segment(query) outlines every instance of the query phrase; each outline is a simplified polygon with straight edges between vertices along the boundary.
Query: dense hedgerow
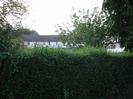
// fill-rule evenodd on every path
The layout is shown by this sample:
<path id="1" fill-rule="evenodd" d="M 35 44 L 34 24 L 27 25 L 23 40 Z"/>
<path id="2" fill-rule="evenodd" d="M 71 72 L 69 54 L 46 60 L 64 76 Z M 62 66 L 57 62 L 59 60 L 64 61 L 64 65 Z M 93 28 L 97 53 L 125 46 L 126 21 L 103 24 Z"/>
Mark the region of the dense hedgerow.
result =
<path id="1" fill-rule="evenodd" d="M 126 53 L 111 54 L 104 51 L 95 50 L 91 49 L 92 50 L 84 49 L 80 50 L 71 49 L 67 50 L 57 49 L 45 49 L 41 48 L 37 49 L 30 49 L 19 52 L 14 57 L 8 60 L 11 60 L 10 69 L 10 78 L 9 75 L 5 76 L 2 72 L 8 74 L 8 72 L 3 72 L 4 70 L 0 68 L 2 78 L 0 80 L 4 81 L 0 85 L 1 89 L 0 90 L 0 99 L 9 99 L 8 95 L 14 99 L 131 99 L 132 94 L 133 90 L 133 55 L 131 52 L 130 54 Z"/>

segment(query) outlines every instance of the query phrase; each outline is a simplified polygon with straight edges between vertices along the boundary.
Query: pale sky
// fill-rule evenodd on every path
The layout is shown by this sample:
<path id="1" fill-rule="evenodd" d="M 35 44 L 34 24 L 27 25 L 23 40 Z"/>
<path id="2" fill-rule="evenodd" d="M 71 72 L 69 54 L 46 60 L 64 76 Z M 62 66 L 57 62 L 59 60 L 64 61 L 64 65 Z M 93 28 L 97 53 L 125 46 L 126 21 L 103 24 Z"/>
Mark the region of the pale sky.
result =
<path id="1" fill-rule="evenodd" d="M 103 1 L 104 0 L 26 0 L 29 1 L 29 14 L 23 21 L 24 28 L 25 27 L 30 28 L 37 31 L 40 35 L 51 35 L 58 34 L 55 31 L 56 29 L 54 25 L 58 24 L 67 23 L 65 22 L 70 22 L 70 15 L 73 7 L 77 10 L 86 9 L 90 9 L 88 10 L 93 11 L 94 7 L 99 7 L 99 9 L 101 9 Z"/>

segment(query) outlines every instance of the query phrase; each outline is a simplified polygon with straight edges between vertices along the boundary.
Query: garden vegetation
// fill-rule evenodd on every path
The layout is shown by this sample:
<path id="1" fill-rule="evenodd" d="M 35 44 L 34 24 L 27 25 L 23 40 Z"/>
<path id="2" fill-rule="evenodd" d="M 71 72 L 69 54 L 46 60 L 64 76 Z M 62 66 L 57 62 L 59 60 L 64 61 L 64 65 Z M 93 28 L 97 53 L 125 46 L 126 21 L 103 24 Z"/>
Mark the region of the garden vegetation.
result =
<path id="1" fill-rule="evenodd" d="M 69 50 L 59 49 L 54 49 L 34 48 L 36 49 L 31 49 L 20 51 L 14 55 L 10 57 L 6 54 L 5 57 L 0 57 L 0 95 L 0 99 L 131 99 L 133 88 L 133 53 L 117 53 L 111 54 L 101 50 L 95 49 L 73 49 Z"/>

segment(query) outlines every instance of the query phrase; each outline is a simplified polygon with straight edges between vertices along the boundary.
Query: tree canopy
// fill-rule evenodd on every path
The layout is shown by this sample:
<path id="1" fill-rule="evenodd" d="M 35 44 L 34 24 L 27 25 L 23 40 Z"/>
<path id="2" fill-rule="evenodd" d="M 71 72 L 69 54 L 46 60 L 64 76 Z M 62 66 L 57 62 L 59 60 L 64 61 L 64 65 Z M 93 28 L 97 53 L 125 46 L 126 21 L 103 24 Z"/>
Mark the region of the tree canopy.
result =
<path id="1" fill-rule="evenodd" d="M 22 17 L 26 12 L 27 10 L 27 6 L 26 6 L 24 1 L 22 0 L 0 0 L 0 52 L 13 51 L 16 49 L 16 39 L 13 37 L 12 32 L 14 29 L 13 24 L 21 21 Z M 13 22 L 15 23 L 12 23 Z"/>
<path id="2" fill-rule="evenodd" d="M 111 21 L 112 21 L 112 26 L 108 32 L 108 36 L 109 35 L 113 37 L 117 37 L 121 46 L 125 47 L 126 51 L 127 50 L 133 51 L 133 0 L 104 0 L 103 5 L 103 11 L 109 16 Z"/>
<path id="3" fill-rule="evenodd" d="M 1 28 L 5 28 L 5 27 L 10 25 L 11 27 L 13 22 L 13 24 L 21 20 L 22 16 L 27 12 L 27 7 L 24 1 L 22 0 L 0 0 L 0 26 Z"/>
<path id="4" fill-rule="evenodd" d="M 89 10 L 82 9 L 84 10 L 79 10 L 79 12 L 75 12 L 73 9 L 73 12 L 71 16 L 71 22 L 73 23 L 69 23 L 73 25 L 69 26 L 66 26 L 65 28 L 59 25 L 57 25 L 57 31 L 60 35 L 61 39 L 63 42 L 64 43 L 69 46 L 77 46 L 75 47 L 84 46 L 101 47 L 103 46 L 105 42 L 104 43 L 105 37 L 105 28 L 104 24 L 105 18 L 103 13 L 98 11 L 98 8 L 94 8 L 94 11 L 91 13 L 90 14 Z"/>
<path id="5" fill-rule="evenodd" d="M 24 35 L 32 35 L 30 34 L 39 35 L 37 34 L 39 33 L 34 30 L 32 30 L 28 28 L 17 28 L 19 29 L 15 29 L 11 31 L 11 34 L 16 37 L 19 38 L 20 38 Z"/>

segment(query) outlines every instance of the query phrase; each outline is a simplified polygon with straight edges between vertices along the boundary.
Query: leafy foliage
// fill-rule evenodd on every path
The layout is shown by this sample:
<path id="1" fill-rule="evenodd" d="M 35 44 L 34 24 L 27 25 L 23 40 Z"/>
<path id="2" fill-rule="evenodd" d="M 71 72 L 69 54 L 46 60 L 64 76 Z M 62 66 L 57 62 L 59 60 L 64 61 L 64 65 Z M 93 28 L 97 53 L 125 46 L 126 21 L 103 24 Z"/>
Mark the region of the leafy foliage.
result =
<path id="1" fill-rule="evenodd" d="M 23 0 L 19 1 L 20 0 L 0 0 L 0 47 L 1 51 L 0 53 L 4 52 L 2 51 L 7 52 L 11 52 L 17 48 L 18 43 L 17 42 L 16 44 L 17 40 L 14 36 L 13 38 L 12 31 L 14 29 L 11 22 L 17 22 L 17 20 L 21 19 L 23 14 L 27 11 L 27 7 L 24 4 Z M 13 20 L 11 20 L 12 18 L 16 18 Z M 8 19 L 10 18 L 10 20 Z"/>
<path id="2" fill-rule="evenodd" d="M 12 21 L 13 23 L 14 24 L 20 21 L 19 19 L 21 19 L 23 14 L 26 13 L 27 9 L 27 6 L 23 5 L 25 4 L 23 0 L 0 0 L 0 27 L 6 28 L 5 27 L 10 25 L 11 27 L 12 25 Z M 10 17 L 10 21 L 9 19 Z M 15 23 L 13 22 L 15 21 Z"/>
<path id="3" fill-rule="evenodd" d="M 104 12 L 109 16 L 111 21 L 112 21 L 111 28 L 109 28 L 108 35 L 115 38 L 116 37 L 117 37 L 119 42 L 122 45 L 120 46 L 124 46 L 126 50 L 128 50 L 132 51 L 133 49 L 133 11 L 132 13 L 133 9 L 133 1 L 131 0 L 118 0 L 120 1 L 112 0 L 104 0 L 103 7 Z"/>
<path id="4" fill-rule="evenodd" d="M 1 29 L 0 32 L 0 52 L 8 52 L 8 51 L 11 45 L 9 40 L 8 42 L 9 39 L 10 41 L 10 36 L 8 34 L 9 30 L 5 30 Z M 7 39 L 8 39 L 8 40 L 7 41 Z M 5 47 L 5 45 L 6 45 L 6 46 Z"/>
<path id="5" fill-rule="evenodd" d="M 72 14 L 71 19 L 72 21 L 72 25 L 70 29 L 69 27 L 63 28 L 59 25 L 58 24 L 58 28 L 57 32 L 60 33 L 60 34 L 62 41 L 70 46 L 86 46 L 97 47 L 101 47 L 103 46 L 105 42 L 104 42 L 106 38 L 105 35 L 105 31 L 106 31 L 104 23 L 105 22 L 105 18 L 106 18 L 103 13 L 104 12 L 100 12 L 99 13 L 98 8 L 94 8 L 94 10 L 92 14 L 89 13 L 89 10 L 85 11 L 84 9 L 79 11 L 79 13 L 74 12 L 74 10 L 73 11 L 74 13 Z"/>
<path id="6" fill-rule="evenodd" d="M 34 30 L 33 30 L 26 28 L 19 28 L 17 29 L 13 29 L 11 33 L 14 37 L 19 38 L 19 39 L 22 38 L 23 35 L 38 35 L 38 33 Z"/>
<path id="7" fill-rule="evenodd" d="M 13 23 L 10 22 L 15 22 L 15 23 L 21 20 L 23 14 L 27 11 L 27 7 L 22 4 L 24 4 L 22 0 L 0 0 L 0 98 L 9 99 L 14 99 L 13 96 L 13 92 L 11 90 L 11 82 L 12 76 L 14 73 L 14 71 L 15 65 L 11 65 L 12 63 L 12 59 L 11 59 L 13 54 L 15 53 L 18 48 L 18 44 L 17 39 L 12 36 Z M 15 20 L 10 20 L 13 18 Z"/>
<path id="8" fill-rule="evenodd" d="M 46 49 L 38 48 L 40 49 L 35 48 L 37 49 L 29 49 L 23 52 L 18 53 L 11 59 L 12 61 L 11 65 L 12 69 L 12 74 L 10 78 L 10 92 L 12 92 L 12 95 L 13 99 L 123 99 L 123 97 L 126 99 L 131 99 L 133 88 L 133 70 L 132 66 L 133 62 L 133 54 L 127 55 L 121 54 L 119 53 L 118 55 L 114 54 L 115 55 L 110 55 L 105 52 L 101 52 L 96 49 L 98 51 L 89 52 L 89 49 L 82 49 L 87 51 L 83 52 L 79 52 L 74 50 L 72 53 L 72 51 L 53 49 Z M 7 87 L 5 87 L 5 83 L 8 79 L 5 75 L 1 76 L 4 69 L 0 69 L 0 81 L 4 82 L 0 85 L 0 98 L 8 99 L 6 97 L 8 93 L 7 91 Z M 7 64 L 6 62 L 5 65 Z"/>

